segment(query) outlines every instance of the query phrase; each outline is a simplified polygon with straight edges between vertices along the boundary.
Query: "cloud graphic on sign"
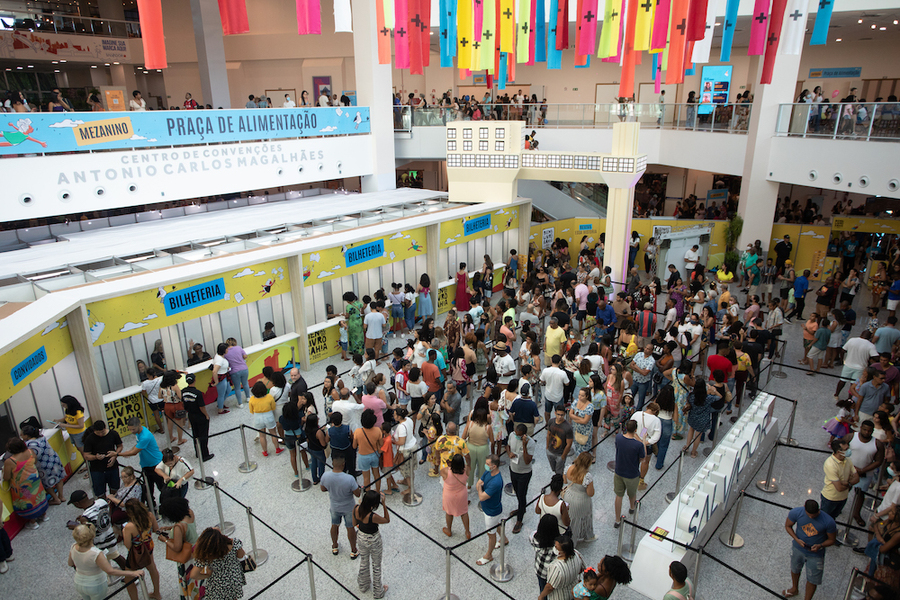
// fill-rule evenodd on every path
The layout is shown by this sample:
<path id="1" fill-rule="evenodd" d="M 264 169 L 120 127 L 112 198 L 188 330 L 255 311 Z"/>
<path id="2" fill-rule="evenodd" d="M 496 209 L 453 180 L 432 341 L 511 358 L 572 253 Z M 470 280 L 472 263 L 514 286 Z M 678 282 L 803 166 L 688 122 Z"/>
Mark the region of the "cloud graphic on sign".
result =
<path id="1" fill-rule="evenodd" d="M 409 239 L 412 237 L 409 235 L 405 235 L 404 234 L 403 239 Z"/>
<path id="2" fill-rule="evenodd" d="M 135 141 L 140 140 L 144 140 L 152 142 L 158 141 L 154 138 L 146 138 L 146 137 L 135 134 L 130 138 L 128 139 Z"/>
<path id="3" fill-rule="evenodd" d="M 447 245 L 455 243 L 456 240 L 453 238 L 447 238 L 447 240 L 445 240 L 445 244 L 447 244 Z"/>
<path id="4" fill-rule="evenodd" d="M 507 211 L 503 209 L 499 209 L 496 213 L 493 214 L 497 215 L 501 215 L 508 214 L 508 212 Z"/>
<path id="5" fill-rule="evenodd" d="M 567 227 L 566 229 L 563 229 L 561 233 L 564 233 L 570 231 Z"/>
<path id="6" fill-rule="evenodd" d="M 309 255 L 309 258 L 311 262 L 317 262 L 320 260 L 320 256 L 318 253 L 314 253 Z"/>
<path id="7" fill-rule="evenodd" d="M 133 330 L 141 328 L 147 326 L 147 323 L 140 323 L 126 322 L 119 331 L 123 333 Z"/>
<path id="8" fill-rule="evenodd" d="M 824 235 L 818 234 L 814 231 L 805 231 L 800 234 L 802 236 L 810 236 L 814 239 L 824 239 L 825 237 Z"/>
<path id="9" fill-rule="evenodd" d="M 889 225 L 883 224 L 882 223 L 881 228 L 886 229 L 893 229 L 895 228 Z"/>
<path id="10" fill-rule="evenodd" d="M 320 271 L 318 274 L 317 279 L 321 279 L 327 277 L 332 276 L 335 274 L 333 272 L 325 271 Z"/>
<path id="11" fill-rule="evenodd" d="M 533 239 L 536 237 L 536 234 L 532 234 L 529 238 L 530 239 L 528 240 Z"/>
<path id="12" fill-rule="evenodd" d="M 268 273 L 264 270 L 262 270 L 257 272 L 256 272 L 254 276 L 262 276 L 267 274 Z"/>
<path id="13" fill-rule="evenodd" d="M 237 292 L 234 296 L 234 298 L 236 301 L 238 303 L 243 302 L 242 301 L 244 298 L 241 292 Z"/>
<path id="14" fill-rule="evenodd" d="M 499 226 L 495 225 L 494 224 L 493 229 L 496 233 L 498 231 L 498 227 Z"/>
<path id="15" fill-rule="evenodd" d="M 93 325 L 90 328 L 92 343 L 96 343 L 105 328 L 105 324 L 101 322 L 98 322 Z"/>
<path id="16" fill-rule="evenodd" d="M 395 259 L 395 253 L 392 251 L 389 256 L 392 261 Z"/>
<path id="17" fill-rule="evenodd" d="M 401 232 L 397 232 L 397 233 L 390 237 L 389 240 L 402 239 L 404 236 L 405 235 Z"/>
<path id="18" fill-rule="evenodd" d="M 455 238 L 459 238 L 461 235 L 461 233 L 457 233 L 454 237 Z"/>
<path id="19" fill-rule="evenodd" d="M 319 130 L 321 132 L 329 132 L 336 131 L 338 128 L 334 126 L 328 126 Z"/>
<path id="20" fill-rule="evenodd" d="M 47 127 L 54 128 L 73 128 L 84 124 L 84 120 L 65 119 L 59 122 L 51 124 Z"/>
<path id="21" fill-rule="evenodd" d="M 594 242 L 594 238 L 592 237 L 588 237 L 587 240 L 588 243 L 592 243 Z"/>
<path id="22" fill-rule="evenodd" d="M 241 271 L 232 276 L 234 277 L 232 278 L 239 278 L 250 275 L 254 274 L 255 272 L 254 270 L 248 267 L 249 268 L 245 268 Z"/>
<path id="23" fill-rule="evenodd" d="M 55 321 L 52 323 L 48 324 L 42 332 L 42 336 L 46 335 L 58 327 L 59 327 L 59 322 Z"/>
<path id="24" fill-rule="evenodd" d="M 279 280 L 283 280 L 284 279 L 284 275 L 283 274 L 279 274 Z"/>
<path id="25" fill-rule="evenodd" d="M 338 107 L 335 109 L 337 116 L 342 116 L 343 112 L 341 108 L 339 107 Z"/>
<path id="26" fill-rule="evenodd" d="M 158 318 L 158 316 L 156 313 L 152 313 L 146 316 L 141 320 L 146 321 L 147 321 Z"/>
<path id="27" fill-rule="evenodd" d="M 340 265 L 336 265 L 332 267 L 332 271 L 334 271 L 340 269 L 341 267 Z"/>
<path id="28" fill-rule="evenodd" d="M 229 293 L 225 293 L 223 297 L 224 300 L 228 300 L 231 298 L 231 294 Z"/>

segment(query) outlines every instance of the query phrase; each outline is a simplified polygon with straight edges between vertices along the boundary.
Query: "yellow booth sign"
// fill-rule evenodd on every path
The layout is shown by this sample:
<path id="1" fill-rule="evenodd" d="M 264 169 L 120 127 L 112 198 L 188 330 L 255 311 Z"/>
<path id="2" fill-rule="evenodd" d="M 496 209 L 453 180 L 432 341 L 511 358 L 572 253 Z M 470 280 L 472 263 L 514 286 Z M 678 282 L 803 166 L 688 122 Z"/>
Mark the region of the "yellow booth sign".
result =
<path id="1" fill-rule="evenodd" d="M 312 363 L 340 354 L 339 337 L 339 325 L 335 325 L 310 333 L 307 335 L 310 361 Z"/>
<path id="2" fill-rule="evenodd" d="M 424 254 L 426 250 L 425 242 L 426 236 L 426 228 L 416 228 L 411 230 L 399 231 L 389 237 L 374 238 L 347 246 L 335 247 L 304 254 L 302 259 L 304 284 L 312 277 L 311 285 L 350 275 Z"/>
<path id="3" fill-rule="evenodd" d="M 518 227 L 519 211 L 518 207 L 501 208 L 493 212 L 488 212 L 466 218 L 447 221 L 440 224 L 440 248 L 446 248 L 458 244 L 486 237 L 498 233 L 502 233 Z"/>
<path id="4" fill-rule="evenodd" d="M 110 430 L 119 434 L 123 438 L 131 434 L 127 427 L 127 421 L 132 417 L 136 417 L 140 418 L 142 425 L 149 427 L 144 418 L 144 410 L 149 417 L 150 411 L 142 394 L 140 392 L 109 402 L 104 405 L 107 423 Z"/>
<path id="5" fill-rule="evenodd" d="M 62 318 L 47 325 L 43 330 L 4 354 L 0 358 L 0 403 L 4 402 L 13 395 L 73 352 L 73 348 L 66 319 Z"/>

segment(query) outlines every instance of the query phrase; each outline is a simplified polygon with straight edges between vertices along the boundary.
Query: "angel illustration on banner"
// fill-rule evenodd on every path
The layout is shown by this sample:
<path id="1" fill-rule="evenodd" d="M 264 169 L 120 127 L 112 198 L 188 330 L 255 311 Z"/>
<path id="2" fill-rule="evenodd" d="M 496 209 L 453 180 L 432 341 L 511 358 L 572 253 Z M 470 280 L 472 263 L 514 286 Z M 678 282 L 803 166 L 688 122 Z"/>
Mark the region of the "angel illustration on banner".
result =
<path id="1" fill-rule="evenodd" d="M 265 284 L 263 284 L 262 288 L 259 293 L 264 297 L 268 295 L 271 291 L 275 283 L 275 279 L 268 279 Z"/>
<path id="2" fill-rule="evenodd" d="M 41 141 L 29 136 L 34 130 L 31 119 L 19 119 L 15 125 L 8 123 L 15 131 L 0 132 L 0 139 L 1 137 L 0 146 L 17 146 L 21 144 L 26 140 L 38 143 L 46 149 L 47 143 Z"/>
<path id="3" fill-rule="evenodd" d="M 422 246 L 418 244 L 416 240 L 411 240 L 411 245 L 408 249 L 416 252 L 420 252 L 424 251 Z"/>

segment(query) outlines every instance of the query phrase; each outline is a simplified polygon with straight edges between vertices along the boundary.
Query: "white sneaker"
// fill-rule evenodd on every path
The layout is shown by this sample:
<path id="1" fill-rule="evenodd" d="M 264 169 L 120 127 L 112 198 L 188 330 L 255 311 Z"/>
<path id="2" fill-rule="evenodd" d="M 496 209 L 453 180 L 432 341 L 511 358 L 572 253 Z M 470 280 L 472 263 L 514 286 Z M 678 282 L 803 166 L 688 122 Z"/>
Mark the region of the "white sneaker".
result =
<path id="1" fill-rule="evenodd" d="M 4 574 L 9 571 L 9 567 L 6 561 L 0 561 L 0 574 Z"/>
<path id="2" fill-rule="evenodd" d="M 41 522 L 45 522 L 49 520 L 49 514 L 45 513 L 40 519 Z"/>
<path id="3" fill-rule="evenodd" d="M 25 525 L 25 528 L 32 530 L 34 530 L 38 529 L 40 525 L 36 522 L 30 522 Z"/>

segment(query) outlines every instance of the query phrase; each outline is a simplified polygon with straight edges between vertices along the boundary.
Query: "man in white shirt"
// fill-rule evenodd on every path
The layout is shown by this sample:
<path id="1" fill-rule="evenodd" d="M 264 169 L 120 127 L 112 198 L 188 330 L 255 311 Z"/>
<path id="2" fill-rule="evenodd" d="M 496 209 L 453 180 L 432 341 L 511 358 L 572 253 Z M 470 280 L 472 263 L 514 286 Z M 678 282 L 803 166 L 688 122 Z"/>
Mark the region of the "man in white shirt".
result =
<path id="1" fill-rule="evenodd" d="M 502 391 L 506 389 L 510 381 L 516 372 L 516 368 L 514 360 L 509 354 L 507 344 L 501 341 L 494 344 L 493 349 L 495 354 L 492 363 L 498 375 L 498 385 Z"/>
<path id="2" fill-rule="evenodd" d="M 684 258 L 685 265 L 685 269 L 689 277 L 691 272 L 695 269 L 698 263 L 700 257 L 699 252 L 699 246 L 695 244 L 692 248 L 685 253 Z"/>
<path id="3" fill-rule="evenodd" d="M 356 400 L 351 394 L 349 388 L 341 388 L 340 393 L 341 399 L 332 403 L 332 412 L 338 412 L 342 414 L 343 422 L 347 424 L 352 432 L 361 427 L 361 415 L 366 407 Z"/>
<path id="4" fill-rule="evenodd" d="M 699 356 L 702 339 L 703 328 L 697 314 L 691 314 L 691 321 L 679 327 L 679 333 L 689 332 L 691 335 L 690 351 L 685 352 L 685 357 L 690 359 L 692 362 L 696 362 Z"/>
<path id="5" fill-rule="evenodd" d="M 330 105 L 329 92 L 328 88 L 324 88 L 320 91 L 320 95 L 317 101 L 319 107 L 327 107 Z"/>
<path id="6" fill-rule="evenodd" d="M 283 108 L 294 108 L 296 107 L 296 103 L 292 100 L 289 94 L 285 94 L 285 100 L 283 104 Z"/>
<path id="7" fill-rule="evenodd" d="M 364 319 L 365 341 L 365 348 L 372 348 L 375 350 L 376 364 L 377 366 L 377 357 L 381 355 L 381 351 L 383 342 L 384 328 L 386 324 L 386 319 L 382 311 L 384 303 L 380 301 L 376 303 L 376 309 L 366 315 Z"/>
<path id="8" fill-rule="evenodd" d="M 630 419 L 637 423 L 637 427 L 636 436 L 644 441 L 647 451 L 640 465 L 640 477 L 638 489 L 643 490 L 647 488 L 644 479 L 648 470 L 650 462 L 652 456 L 658 454 L 658 443 L 661 437 L 662 429 L 662 424 L 658 417 L 659 411 L 659 405 L 654 402 L 650 402 L 646 407 L 644 411 L 635 413 Z"/>
<path id="9" fill-rule="evenodd" d="M 859 379 L 862 373 L 870 364 L 870 358 L 878 358 L 879 354 L 874 344 L 871 340 L 872 332 L 866 328 L 858 337 L 849 339 L 843 346 L 845 353 L 844 364 L 841 371 L 841 379 L 838 381 L 834 396 L 836 400 L 847 382 L 853 382 Z"/>
<path id="10" fill-rule="evenodd" d="M 664 323 L 663 328 L 667 333 L 677 320 L 677 312 L 675 306 L 675 301 L 670 298 L 666 299 L 666 315 Z"/>
<path id="11" fill-rule="evenodd" d="M 567 373 L 560 368 L 561 360 L 560 355 L 556 354 L 551 357 L 551 366 L 544 368 L 539 379 L 544 387 L 543 395 L 545 403 L 544 410 L 545 421 L 549 423 L 555 405 L 561 402 L 563 398 L 564 388 L 569 382 Z"/>

